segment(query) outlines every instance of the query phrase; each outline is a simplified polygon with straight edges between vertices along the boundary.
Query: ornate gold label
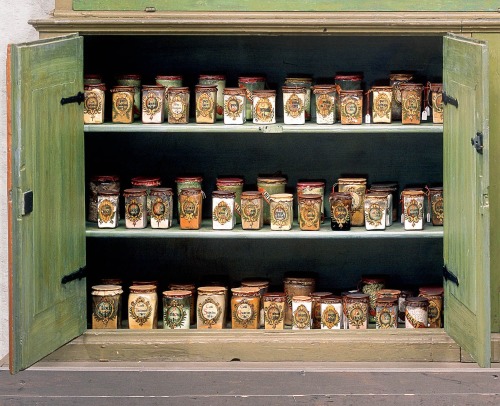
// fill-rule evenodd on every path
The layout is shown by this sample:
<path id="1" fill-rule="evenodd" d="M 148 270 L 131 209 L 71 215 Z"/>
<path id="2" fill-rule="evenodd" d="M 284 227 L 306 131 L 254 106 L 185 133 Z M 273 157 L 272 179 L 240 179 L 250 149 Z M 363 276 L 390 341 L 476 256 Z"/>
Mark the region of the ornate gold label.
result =
<path id="1" fill-rule="evenodd" d="M 125 206 L 125 213 L 126 219 L 132 222 L 134 226 L 138 222 L 142 219 L 143 213 L 143 204 L 132 198 Z"/>
<path id="2" fill-rule="evenodd" d="M 163 107 L 163 103 L 161 97 L 154 92 L 149 91 L 143 96 L 142 103 L 143 110 L 149 117 L 151 121 L 155 115 L 161 111 Z"/>
<path id="3" fill-rule="evenodd" d="M 338 312 L 333 305 L 329 304 L 328 304 L 323 312 L 322 311 L 321 318 L 321 324 L 329 329 L 331 329 L 337 326 L 340 322 L 340 316 Z"/>
<path id="4" fill-rule="evenodd" d="M 243 100 L 239 97 L 235 96 L 231 96 L 225 101 L 224 108 L 224 114 L 228 117 L 234 120 L 235 120 L 241 117 L 243 112 Z"/>
<path id="5" fill-rule="evenodd" d="M 197 116 L 205 117 L 209 118 L 213 118 L 215 101 L 214 100 L 210 93 L 206 92 L 202 92 L 197 98 L 196 103 L 196 112 Z"/>
<path id="6" fill-rule="evenodd" d="M 272 213 L 271 213 L 273 217 L 275 225 L 282 227 L 288 224 L 289 219 L 288 210 L 288 204 L 278 203 L 272 208 Z"/>
<path id="7" fill-rule="evenodd" d="M 343 228 L 344 224 L 348 223 L 350 220 L 350 213 L 348 207 L 341 202 L 342 201 L 339 201 L 335 202 L 331 209 L 331 213 L 334 220 L 337 224 L 338 224 L 339 228 Z"/>
<path id="8" fill-rule="evenodd" d="M 389 119 L 391 114 L 391 98 L 388 93 L 384 92 L 377 92 L 376 97 L 374 92 L 373 113 L 374 117 L 386 118 Z"/>
<path id="9" fill-rule="evenodd" d="M 405 314 L 405 318 L 413 328 L 427 328 L 427 325 L 413 316 L 410 311 L 406 307 Z"/>
<path id="10" fill-rule="evenodd" d="M 420 113 L 420 98 L 417 92 L 412 91 L 407 93 L 403 101 L 402 106 L 402 111 L 403 119 L 411 121 L 419 119 Z"/>
<path id="11" fill-rule="evenodd" d="M 319 225 L 321 217 L 321 212 L 319 208 L 314 202 L 308 202 L 301 204 L 300 213 L 300 217 L 302 222 L 304 226 L 309 227 L 314 227 Z"/>
<path id="12" fill-rule="evenodd" d="M 203 302 L 198 305 L 198 315 L 200 319 L 204 325 L 208 325 L 210 328 L 217 323 L 221 315 L 222 311 L 221 307 L 217 301 L 212 298 L 208 297 Z"/>
<path id="13" fill-rule="evenodd" d="M 178 328 L 182 327 L 187 317 L 187 313 L 183 305 L 178 302 L 178 301 L 174 299 L 169 303 L 165 312 L 164 311 L 164 315 L 163 322 L 164 320 L 164 325 L 172 329 Z"/>
<path id="14" fill-rule="evenodd" d="M 229 206 L 226 202 L 222 200 L 214 207 L 213 212 L 213 220 L 223 225 L 231 221 L 233 217 L 233 214 L 230 207 Z"/>
<path id="15" fill-rule="evenodd" d="M 361 117 L 361 100 L 357 97 L 347 96 L 342 99 L 341 106 L 342 115 L 345 120 L 349 123 L 354 123 L 359 121 Z"/>
<path id="16" fill-rule="evenodd" d="M 233 315 L 234 319 L 245 328 L 256 319 L 257 314 L 256 314 L 254 305 L 250 303 L 247 299 L 243 299 L 239 303 L 234 304 Z"/>
<path id="17" fill-rule="evenodd" d="M 286 102 L 284 109 L 286 114 L 291 117 L 293 118 L 297 118 L 298 117 L 303 113 L 304 109 L 304 103 L 300 97 L 296 94 L 294 93 L 290 95 L 290 96 Z"/>
<path id="18" fill-rule="evenodd" d="M 300 329 L 303 329 L 310 328 L 311 324 L 311 317 L 310 313 L 304 304 L 300 304 L 293 313 L 293 325 Z"/>
<path id="19" fill-rule="evenodd" d="M 377 203 L 373 203 L 369 205 L 368 210 L 365 210 L 365 219 L 367 223 L 374 227 L 382 225 L 382 221 L 383 219 L 385 223 L 385 210 Z"/>
<path id="20" fill-rule="evenodd" d="M 98 207 L 98 217 L 99 223 L 109 223 L 113 224 L 113 218 L 116 211 L 116 207 L 114 203 L 107 199 L 103 199 L 100 203 Z"/>
<path id="21" fill-rule="evenodd" d="M 348 186 L 343 189 L 344 192 L 348 192 L 351 194 L 352 198 L 352 211 L 360 211 L 364 202 L 364 192 L 362 188 L 355 186 Z"/>
<path id="22" fill-rule="evenodd" d="M 444 206 L 443 197 L 439 196 L 437 196 L 432 198 L 432 203 L 431 201 L 432 209 L 432 213 L 435 218 L 442 222 L 444 218 Z"/>
<path id="23" fill-rule="evenodd" d="M 136 300 L 131 302 L 129 309 L 129 313 L 133 320 L 137 322 L 141 326 L 145 324 L 149 319 L 152 313 L 152 307 L 150 303 L 145 297 L 139 296 Z"/>
<path id="24" fill-rule="evenodd" d="M 133 98 L 127 93 L 118 92 L 114 94 L 113 101 L 113 118 L 116 119 L 122 117 L 129 118 L 132 113 L 133 113 L 132 109 L 133 105 Z"/>
<path id="25" fill-rule="evenodd" d="M 435 112 L 442 114 L 444 110 L 444 106 L 441 92 L 433 92 L 432 95 L 432 107 Z"/>
<path id="26" fill-rule="evenodd" d="M 187 196 L 182 198 L 180 209 L 180 217 L 190 221 L 198 217 L 199 213 L 199 206 L 198 199 L 194 196 Z"/>
<path id="27" fill-rule="evenodd" d="M 274 118 L 275 112 L 273 107 L 273 103 L 267 97 L 259 98 L 255 105 L 255 107 L 253 112 L 253 116 L 258 120 L 262 122 L 272 122 Z"/>
<path id="28" fill-rule="evenodd" d="M 241 211 L 242 220 L 249 223 L 250 223 L 252 226 L 254 222 L 257 223 L 259 222 L 259 217 L 261 213 L 260 205 L 257 204 L 253 201 L 249 201 L 244 204 Z"/>
<path id="29" fill-rule="evenodd" d="M 94 120 L 95 116 L 102 113 L 102 97 L 100 94 L 101 91 L 85 91 L 84 114 L 90 115 L 91 119 Z"/>
<path id="30" fill-rule="evenodd" d="M 316 96 L 316 106 L 317 114 L 318 114 L 325 118 L 332 114 L 334 109 L 334 98 L 331 96 L 327 94 L 321 94 Z"/>
<path id="31" fill-rule="evenodd" d="M 169 119 L 176 121 L 185 121 L 186 119 L 187 108 L 188 104 L 186 96 L 178 94 L 173 95 L 169 95 L 168 104 L 168 109 Z"/>
<path id="32" fill-rule="evenodd" d="M 93 313 L 93 317 L 99 322 L 101 322 L 106 326 L 110 320 L 113 320 L 117 315 L 117 308 L 115 304 L 115 299 L 108 297 L 103 297 L 95 304 L 95 309 Z"/>
<path id="33" fill-rule="evenodd" d="M 396 306 L 392 307 L 384 307 L 378 311 L 376 315 L 376 320 L 375 318 L 377 328 L 382 329 L 394 328 L 397 324 L 397 317 Z"/>
<path id="34" fill-rule="evenodd" d="M 441 313 L 438 304 L 433 300 L 429 300 L 428 315 L 428 321 L 431 325 L 441 318 Z"/>
<path id="35" fill-rule="evenodd" d="M 354 326 L 352 327 L 359 328 L 365 324 L 367 320 L 367 305 L 364 303 L 351 303 L 347 305 L 347 314 L 349 322 L 349 327 Z"/>
<path id="36" fill-rule="evenodd" d="M 284 315 L 283 307 L 275 303 L 271 303 L 264 307 L 265 322 L 274 329 L 283 321 Z"/>
<path id="37" fill-rule="evenodd" d="M 407 200 L 405 200 L 405 221 L 407 221 L 413 225 L 411 226 L 415 226 L 415 224 L 422 220 L 423 216 L 423 207 L 422 203 L 421 203 L 415 199 L 411 199 L 407 204 Z"/>
<path id="38" fill-rule="evenodd" d="M 167 220 L 170 209 L 168 200 L 164 201 L 161 197 L 157 197 L 151 200 L 151 217 L 159 223 L 162 221 Z"/>

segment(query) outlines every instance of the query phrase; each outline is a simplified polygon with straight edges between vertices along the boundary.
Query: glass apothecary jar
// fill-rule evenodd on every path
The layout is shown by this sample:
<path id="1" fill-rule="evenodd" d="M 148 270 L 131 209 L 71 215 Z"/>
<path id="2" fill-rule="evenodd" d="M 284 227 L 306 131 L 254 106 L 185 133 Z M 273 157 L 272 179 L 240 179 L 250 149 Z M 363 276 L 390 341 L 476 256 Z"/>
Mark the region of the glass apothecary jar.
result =
<path id="1" fill-rule="evenodd" d="M 203 287 L 198 287 L 197 306 L 197 329 L 221 329 L 224 327 L 224 323 L 226 312 L 227 288 L 220 286 L 207 286 Z"/>
<path id="2" fill-rule="evenodd" d="M 155 285 L 133 285 L 129 287 L 128 310 L 128 321 L 130 329 L 156 329 L 157 325 L 157 318 L 156 320 L 158 302 L 158 298 Z"/>
<path id="3" fill-rule="evenodd" d="M 260 322 L 260 289 L 255 287 L 242 287 L 230 289 L 232 293 L 231 304 L 231 311 L 232 329 L 258 329 Z"/>

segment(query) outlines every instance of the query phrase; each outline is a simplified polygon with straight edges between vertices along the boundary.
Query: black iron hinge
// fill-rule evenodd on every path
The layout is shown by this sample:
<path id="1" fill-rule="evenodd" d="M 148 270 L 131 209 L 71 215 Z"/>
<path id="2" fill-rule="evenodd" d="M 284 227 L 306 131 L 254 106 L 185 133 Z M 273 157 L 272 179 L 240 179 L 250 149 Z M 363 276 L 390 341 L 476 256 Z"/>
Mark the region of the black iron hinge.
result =
<path id="1" fill-rule="evenodd" d="M 84 93 L 80 92 L 79 91 L 76 95 L 65 98 L 62 98 L 60 102 L 62 106 L 63 105 L 70 103 L 73 103 L 78 102 L 76 103 L 80 104 L 85 100 L 85 96 Z"/>
<path id="2" fill-rule="evenodd" d="M 459 282 L 458 277 L 448 270 L 447 266 L 445 264 L 443 267 L 443 276 L 446 281 L 449 281 L 453 283 L 458 286 L 459 286 Z"/>
<path id="3" fill-rule="evenodd" d="M 86 277 L 87 276 L 87 272 L 86 267 L 81 267 L 83 268 L 80 268 L 76 271 L 63 277 L 61 281 L 62 284 L 66 284 L 74 280 L 79 279 L 79 280 Z"/>
<path id="4" fill-rule="evenodd" d="M 450 104 L 458 108 L 458 100 L 455 98 L 450 96 L 445 92 L 443 92 L 442 97 L 443 102 L 445 105 Z"/>

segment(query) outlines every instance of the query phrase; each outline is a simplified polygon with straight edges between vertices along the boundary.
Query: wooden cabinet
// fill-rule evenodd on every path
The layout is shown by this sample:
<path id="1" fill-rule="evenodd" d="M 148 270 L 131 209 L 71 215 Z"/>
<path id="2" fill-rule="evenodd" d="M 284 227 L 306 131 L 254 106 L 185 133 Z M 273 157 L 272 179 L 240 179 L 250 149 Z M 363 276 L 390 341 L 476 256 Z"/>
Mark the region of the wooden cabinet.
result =
<path id="1" fill-rule="evenodd" d="M 500 28 L 500 21 L 489 9 L 489 1 L 466 13 L 429 11 L 407 14 L 404 10 L 371 12 L 371 2 L 363 2 L 366 11 L 357 13 L 347 10 L 284 12 L 259 12 L 229 9 L 210 13 L 163 11 L 156 14 L 132 11 L 106 18 L 108 11 L 84 12 L 103 2 L 73 1 L 60 0 L 53 19 L 31 22 L 46 37 L 77 31 L 74 35 L 10 47 L 10 124 L 11 328 L 11 370 L 23 369 L 84 332 L 83 336 L 63 348 L 64 356 L 79 360 L 78 343 L 96 360 L 114 357 L 183 360 L 425 360 L 460 360 L 460 347 L 472 354 L 480 365 L 490 365 L 490 333 L 499 331 L 498 270 L 494 265 L 498 211 L 489 209 L 500 196 L 496 177 L 488 175 L 500 149 L 489 137 L 488 124 L 499 126 L 487 109 L 499 104 L 498 86 L 488 70 L 488 60 L 498 60 L 500 44 L 496 33 L 474 33 Z M 265 331 L 247 332 L 156 331 L 133 335 L 131 331 L 86 332 L 87 291 L 92 282 L 106 276 L 154 278 L 166 283 L 180 274 L 199 281 L 208 275 L 225 274 L 234 282 L 246 276 L 267 276 L 277 286 L 286 271 L 313 271 L 318 273 L 318 287 L 344 289 L 355 285 L 363 274 L 386 273 L 395 285 L 441 284 L 443 263 L 460 280 L 458 286 L 446 279 L 446 330 L 455 342 L 443 331 L 351 332 L 285 332 L 272 335 Z M 398 224 L 381 233 L 357 229 L 341 234 L 330 231 L 327 222 L 319 232 L 299 232 L 297 224 L 291 232 L 212 231 L 208 220 L 201 231 L 165 230 L 100 230 L 85 221 L 85 184 L 93 174 L 118 173 L 125 182 L 135 175 L 159 175 L 169 187 L 177 175 L 202 173 L 208 197 L 219 175 L 243 175 L 250 186 L 260 173 L 286 173 L 290 188 L 301 178 L 326 178 L 328 190 L 339 176 L 349 173 L 368 174 L 369 182 L 395 180 L 402 186 L 415 183 L 426 184 L 444 181 L 446 193 L 446 223 L 444 229 L 427 225 L 423 232 L 405 232 Z M 238 75 L 264 73 L 271 88 L 280 89 L 286 75 L 303 73 L 318 79 L 330 78 L 338 71 L 363 71 L 367 87 L 397 70 L 412 70 L 420 81 L 444 79 L 446 94 L 459 100 L 459 108 L 447 104 L 445 126 L 430 124 L 415 126 L 389 125 L 335 126 L 285 126 L 280 122 L 274 126 L 243 125 L 105 125 L 82 126 L 82 107 L 75 103 L 61 106 L 60 99 L 81 92 L 83 72 L 100 72 L 111 80 L 116 73 L 139 72 L 151 84 L 155 74 L 181 73 L 191 88 L 201 73 L 224 73 L 234 86 Z M 489 44 L 451 35 L 444 37 L 447 29 L 487 39 Z M 469 140 L 481 132 L 484 148 L 479 154 Z M 80 279 L 85 265 L 88 281 Z"/>

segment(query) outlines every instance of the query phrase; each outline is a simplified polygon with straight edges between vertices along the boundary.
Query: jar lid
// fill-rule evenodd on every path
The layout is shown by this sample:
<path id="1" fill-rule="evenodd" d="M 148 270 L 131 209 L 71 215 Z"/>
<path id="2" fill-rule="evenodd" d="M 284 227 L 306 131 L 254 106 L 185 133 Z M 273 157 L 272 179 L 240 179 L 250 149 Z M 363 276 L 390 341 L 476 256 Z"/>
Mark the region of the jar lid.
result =
<path id="1" fill-rule="evenodd" d="M 84 86 L 84 90 L 88 90 L 97 89 L 104 91 L 106 90 L 106 85 L 103 83 L 97 83 L 93 84 L 85 84 Z"/>
<path id="2" fill-rule="evenodd" d="M 314 95 L 315 94 L 322 94 L 335 93 L 337 90 L 337 86 L 335 85 L 316 85 L 312 87 Z"/>
<path id="3" fill-rule="evenodd" d="M 311 302 L 312 300 L 311 296 L 297 295 L 299 296 L 294 296 L 292 297 L 292 301 L 301 302 Z"/>
<path id="4" fill-rule="evenodd" d="M 360 96 L 364 95 L 363 94 L 363 90 L 342 90 L 341 88 L 340 92 L 341 96 L 343 94 L 347 95 Z"/>
<path id="5" fill-rule="evenodd" d="M 391 193 L 397 192 L 397 190 L 396 188 L 381 186 L 370 186 L 368 193 L 387 192 L 393 194 Z"/>
<path id="6" fill-rule="evenodd" d="M 283 93 L 295 93 L 306 94 L 306 88 L 301 86 L 282 86 L 282 89 Z"/>
<path id="7" fill-rule="evenodd" d="M 277 301 L 285 301 L 286 299 L 286 294 L 283 292 L 267 292 L 262 295 L 264 299 L 264 300 Z"/>
<path id="8" fill-rule="evenodd" d="M 213 75 L 209 75 L 201 74 L 203 75 L 199 75 L 199 80 L 226 80 L 226 76 L 221 74 Z"/>
<path id="9" fill-rule="evenodd" d="M 90 180 L 92 182 L 119 182 L 120 178 L 118 176 L 114 175 L 95 175 L 97 176 L 93 176 Z"/>
<path id="10" fill-rule="evenodd" d="M 136 177 L 131 178 L 131 184 L 134 186 L 145 186 L 143 187 L 159 186 L 161 183 L 161 178 L 159 177 L 149 177 L 140 176 Z"/>
<path id="11" fill-rule="evenodd" d="M 109 90 L 113 93 L 123 92 L 134 93 L 135 93 L 135 88 L 131 86 L 115 86 Z"/>
<path id="12" fill-rule="evenodd" d="M 402 195 L 405 196 L 424 196 L 425 194 L 425 192 L 421 190 L 410 190 L 406 189 L 402 191 Z"/>
<path id="13" fill-rule="evenodd" d="M 129 289 L 131 293 L 151 293 L 156 292 L 156 288 L 158 288 L 154 285 L 151 285 L 148 284 L 144 285 L 131 285 Z"/>
<path id="14" fill-rule="evenodd" d="M 444 293 L 444 289 L 443 287 L 435 286 L 430 286 L 426 287 L 420 287 L 419 290 L 419 294 L 428 295 L 443 295 Z"/>
<path id="15" fill-rule="evenodd" d="M 373 199 L 387 199 L 387 196 L 391 194 L 390 193 L 389 191 L 385 191 L 380 190 L 372 192 L 371 191 L 365 194 L 365 198 L 368 199 L 368 198 Z"/>
<path id="16" fill-rule="evenodd" d="M 267 90 L 253 90 L 252 93 L 255 97 L 275 97 L 276 95 L 276 90 L 272 90 L 271 89 Z"/>
<path id="17" fill-rule="evenodd" d="M 226 95 L 236 95 L 245 96 L 246 94 L 246 90 L 238 87 L 239 88 L 224 88 L 223 90 L 223 94 Z"/>
<path id="18" fill-rule="evenodd" d="M 101 196 L 115 196 L 120 194 L 120 190 L 117 188 L 108 188 L 98 187 L 97 190 L 97 194 Z"/>
<path id="19" fill-rule="evenodd" d="M 195 85 L 195 91 L 198 92 L 208 91 L 212 92 L 216 92 L 217 90 L 217 86 L 215 85 L 203 85 L 197 84 L 199 85 Z"/>
<path id="20" fill-rule="evenodd" d="M 101 285 L 96 285 L 92 286 L 92 290 L 97 291 L 102 291 L 109 292 L 120 291 L 121 294 L 122 292 L 122 288 L 120 285 L 108 284 L 103 284 Z"/>
<path id="21" fill-rule="evenodd" d="M 365 178 L 339 178 L 338 181 L 339 184 L 366 184 L 367 179 Z"/>
<path id="22" fill-rule="evenodd" d="M 314 292 L 310 294 L 311 298 L 316 299 L 318 299 L 333 296 L 333 293 L 331 292 Z"/>
<path id="23" fill-rule="evenodd" d="M 346 192 L 331 192 L 330 195 L 330 200 L 337 198 L 342 199 L 348 199 L 352 200 L 352 196 L 350 193 Z"/>
<path id="24" fill-rule="evenodd" d="M 169 87 L 167 91 L 168 94 L 185 93 L 189 93 L 189 87 Z"/>
<path id="25" fill-rule="evenodd" d="M 142 188 L 133 188 L 129 189 L 125 189 L 123 192 L 123 196 L 128 197 L 142 196 L 146 196 L 147 194 L 147 190 Z"/>
<path id="26" fill-rule="evenodd" d="M 299 193 L 298 196 L 298 200 L 301 201 L 320 200 L 324 199 L 323 198 L 323 196 L 319 194 L 307 194 Z"/>
<path id="27" fill-rule="evenodd" d="M 287 180 L 286 178 L 282 177 L 258 177 L 257 180 L 258 183 L 278 184 L 286 184 Z"/>
<path id="28" fill-rule="evenodd" d="M 286 77 L 285 80 L 285 84 L 291 84 L 298 83 L 311 84 L 312 82 L 312 78 L 308 77 Z"/>
<path id="29" fill-rule="evenodd" d="M 432 187 L 428 187 L 429 191 L 434 192 L 441 192 L 443 191 L 443 187 L 441 186 L 436 186 Z"/>
<path id="30" fill-rule="evenodd" d="M 261 82 L 265 82 L 265 77 L 259 76 L 254 76 L 252 77 L 238 77 L 238 82 L 243 83 L 252 83 Z"/>
<path id="31" fill-rule="evenodd" d="M 236 195 L 235 192 L 229 191 L 228 191 L 217 190 L 212 192 L 212 197 L 215 198 L 232 198 L 234 199 Z"/>
<path id="32" fill-rule="evenodd" d="M 170 290 L 185 290 L 192 291 L 196 289 L 195 285 L 187 283 L 188 284 L 176 283 L 172 283 L 168 285 L 168 286 Z"/>
<path id="33" fill-rule="evenodd" d="M 321 303 L 328 304 L 338 304 L 342 303 L 342 302 L 341 298 L 330 295 L 332 296 L 322 297 L 320 300 Z"/>
<path id="34" fill-rule="evenodd" d="M 355 292 L 353 293 L 349 293 L 345 294 L 346 299 L 362 300 L 369 299 L 369 295 L 367 294 Z"/>
<path id="35" fill-rule="evenodd" d="M 181 177 L 177 177 L 175 180 L 176 183 L 195 182 L 201 183 L 203 179 L 201 176 L 185 176 Z"/>
<path id="36" fill-rule="evenodd" d="M 390 80 L 393 81 L 408 81 L 412 79 L 413 79 L 413 74 L 407 73 L 393 73 L 389 75 Z"/>
<path id="37" fill-rule="evenodd" d="M 325 182 L 321 181 L 298 181 L 297 184 L 297 188 L 318 187 L 323 187 L 325 186 Z"/>
<path id="38" fill-rule="evenodd" d="M 151 188 L 150 193 L 151 196 L 171 195 L 173 195 L 173 191 L 172 188 L 166 188 L 168 187 L 162 188 L 158 188 L 154 187 L 156 188 Z"/>
<path id="39" fill-rule="evenodd" d="M 314 278 L 306 277 L 285 277 L 284 279 L 284 283 L 287 284 L 296 284 L 306 286 L 310 286 L 316 283 Z"/>
<path id="40" fill-rule="evenodd" d="M 372 284 L 379 283 L 383 283 L 385 282 L 385 278 L 380 276 L 372 276 L 366 275 L 368 276 L 362 276 L 361 278 L 361 282 L 367 284 L 365 283 Z"/>
<path id="41" fill-rule="evenodd" d="M 397 189 L 398 187 L 399 186 L 397 182 L 387 181 L 389 182 L 375 182 L 370 185 L 371 188 L 376 187 L 382 187 L 393 188 Z"/>
<path id="42" fill-rule="evenodd" d="M 178 80 L 182 81 L 183 77 L 180 75 L 157 75 L 155 78 L 155 80 L 165 80 L 178 81 Z"/>
<path id="43" fill-rule="evenodd" d="M 142 90 L 158 90 L 163 91 L 165 90 L 165 86 L 161 85 L 143 85 L 142 88 Z"/>
<path id="44" fill-rule="evenodd" d="M 405 82 L 399 84 L 400 89 L 413 90 L 423 90 L 424 85 L 423 84 L 407 82 Z"/>
<path id="45" fill-rule="evenodd" d="M 239 178 L 236 177 L 232 178 L 217 178 L 216 181 L 216 185 L 231 186 L 240 186 L 244 184 L 244 180 L 243 178 Z"/>
<path id="46" fill-rule="evenodd" d="M 255 287 L 264 288 L 269 286 L 270 282 L 268 279 L 254 278 L 248 278 L 242 280 L 241 283 L 242 286 Z"/>
<path id="47" fill-rule="evenodd" d="M 123 74 L 117 76 L 117 80 L 141 80 L 141 75 L 139 74 Z"/>
<path id="48" fill-rule="evenodd" d="M 381 289 L 376 292 L 376 294 L 378 297 L 382 297 L 391 296 L 398 297 L 401 295 L 401 291 L 400 290 L 392 289 Z"/>
<path id="49" fill-rule="evenodd" d="M 335 75 L 335 80 L 352 81 L 359 81 L 363 80 L 363 75 L 359 74 L 339 74 Z"/>
<path id="50" fill-rule="evenodd" d="M 192 296 L 192 292 L 188 290 L 170 290 L 162 292 L 163 297 L 170 298 L 186 298 Z"/>
<path id="51" fill-rule="evenodd" d="M 122 285 L 123 281 L 122 279 L 116 278 L 104 278 L 100 280 L 102 285 Z"/>
<path id="52" fill-rule="evenodd" d="M 406 301 L 406 306 L 415 307 L 426 307 L 429 305 L 429 301 L 427 298 L 423 297 L 407 297 L 405 303 Z"/>
<path id="53" fill-rule="evenodd" d="M 158 281 L 156 280 L 133 280 L 131 284 L 134 285 L 152 285 L 156 287 L 158 286 Z"/>
<path id="54" fill-rule="evenodd" d="M 232 288 L 231 291 L 233 295 L 233 296 L 250 297 L 255 297 L 260 295 L 260 289 L 253 287 L 241 287 L 237 288 Z"/>
<path id="55" fill-rule="evenodd" d="M 279 193 L 275 194 L 271 194 L 270 196 L 271 200 L 276 200 L 274 201 L 280 200 L 284 200 L 286 201 L 291 200 L 289 201 L 293 200 L 293 195 L 288 193 Z"/>
<path id="56" fill-rule="evenodd" d="M 225 294 L 227 290 L 227 288 L 220 286 L 205 286 L 203 287 L 198 287 L 197 291 L 199 295 L 218 294 Z"/>
<path id="57" fill-rule="evenodd" d="M 102 79 L 103 75 L 101 74 L 97 74 L 85 73 L 84 75 L 84 79 Z"/>
<path id="58" fill-rule="evenodd" d="M 374 91 L 383 91 L 392 92 L 392 86 L 372 86 L 371 90 Z"/>
<path id="59" fill-rule="evenodd" d="M 375 301 L 376 304 L 379 305 L 394 305 L 398 302 L 398 298 L 393 296 L 385 296 L 383 297 L 377 297 Z"/>
<path id="60" fill-rule="evenodd" d="M 242 192 L 241 197 L 243 199 L 251 199 L 262 198 L 262 193 L 257 191 L 244 191 L 246 192 Z"/>
<path id="61" fill-rule="evenodd" d="M 199 188 L 183 188 L 179 193 L 179 195 L 187 196 L 191 196 L 201 194 L 202 192 L 203 191 Z"/>

